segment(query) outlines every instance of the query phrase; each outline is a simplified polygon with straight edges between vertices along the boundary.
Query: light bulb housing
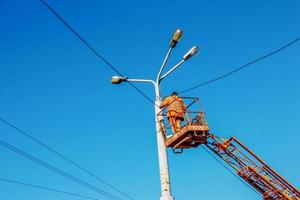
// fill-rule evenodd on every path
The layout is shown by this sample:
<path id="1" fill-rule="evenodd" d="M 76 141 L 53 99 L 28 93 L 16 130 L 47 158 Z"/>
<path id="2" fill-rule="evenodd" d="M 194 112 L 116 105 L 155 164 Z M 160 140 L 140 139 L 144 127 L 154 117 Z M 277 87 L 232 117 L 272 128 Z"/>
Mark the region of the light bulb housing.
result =
<path id="1" fill-rule="evenodd" d="M 125 77 L 117 76 L 113 76 L 111 80 L 111 83 L 114 84 L 119 84 L 127 80 L 127 78 Z"/>
<path id="2" fill-rule="evenodd" d="M 192 47 L 183 57 L 183 58 L 185 61 L 192 57 L 193 56 L 197 55 L 199 51 L 199 48 L 196 46 Z"/>
<path id="3" fill-rule="evenodd" d="M 170 48 L 174 48 L 178 42 L 181 38 L 183 34 L 183 31 L 181 29 L 177 29 L 173 34 L 173 35 L 172 39 L 170 43 Z"/>

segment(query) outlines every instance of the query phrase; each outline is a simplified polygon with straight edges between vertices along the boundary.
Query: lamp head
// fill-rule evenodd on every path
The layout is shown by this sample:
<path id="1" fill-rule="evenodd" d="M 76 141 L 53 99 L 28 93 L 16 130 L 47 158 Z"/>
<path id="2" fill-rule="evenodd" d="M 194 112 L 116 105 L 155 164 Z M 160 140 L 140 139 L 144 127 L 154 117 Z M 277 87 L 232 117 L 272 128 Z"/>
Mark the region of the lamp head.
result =
<path id="1" fill-rule="evenodd" d="M 127 78 L 126 77 L 118 76 L 113 76 L 111 80 L 111 83 L 114 84 L 119 84 L 127 80 Z"/>
<path id="2" fill-rule="evenodd" d="M 181 29 L 177 29 L 174 33 L 172 39 L 170 43 L 170 48 L 174 48 L 178 42 L 181 38 L 183 34 L 183 31 Z"/>
<path id="3" fill-rule="evenodd" d="M 196 46 L 192 47 L 183 57 L 183 58 L 185 61 L 192 57 L 193 56 L 197 55 L 198 51 L 199 53 L 199 48 Z"/>

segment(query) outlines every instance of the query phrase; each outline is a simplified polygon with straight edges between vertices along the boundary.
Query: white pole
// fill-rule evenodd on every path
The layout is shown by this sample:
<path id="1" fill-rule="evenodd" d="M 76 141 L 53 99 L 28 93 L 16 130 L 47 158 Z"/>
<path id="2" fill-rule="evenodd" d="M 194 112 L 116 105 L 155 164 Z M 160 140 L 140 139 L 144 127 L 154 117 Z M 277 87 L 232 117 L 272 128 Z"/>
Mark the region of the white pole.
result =
<path id="1" fill-rule="evenodd" d="M 155 106 L 155 115 L 156 129 L 157 141 L 158 151 L 159 165 L 160 175 L 161 189 L 162 193 L 160 199 L 161 200 L 174 200 L 174 198 L 171 193 L 170 182 L 169 170 L 168 165 L 168 158 L 166 146 L 165 147 L 163 133 L 161 132 L 161 128 L 160 123 L 163 119 L 163 116 L 158 116 L 158 114 L 161 114 L 162 109 L 159 108 L 162 102 L 160 93 L 159 82 L 159 78 L 156 83 L 152 80 L 144 79 L 126 79 L 126 81 L 135 82 L 146 82 L 151 83 L 154 85 L 156 98 L 154 108 Z"/>
<path id="2" fill-rule="evenodd" d="M 161 130 L 160 122 L 163 120 L 163 116 L 158 116 L 158 114 L 161 114 L 161 109 L 157 106 L 160 106 L 162 102 L 160 96 L 159 88 L 159 84 L 157 82 L 155 86 L 156 93 L 155 110 L 156 129 L 157 135 L 157 142 L 158 150 L 159 164 L 160 174 L 161 188 L 162 194 L 160 198 L 160 200 L 174 200 L 171 193 L 170 182 L 169 172 L 168 163 L 168 158 L 167 151 L 166 147 L 164 143 L 164 138 L 162 133 Z"/>
<path id="3" fill-rule="evenodd" d="M 182 30 L 177 29 L 173 35 L 170 47 L 157 75 L 156 81 L 151 80 L 147 79 L 130 79 L 122 77 L 116 76 L 112 78 L 112 83 L 118 84 L 124 81 L 133 82 L 146 82 L 154 84 L 155 89 L 155 94 L 156 98 L 155 103 L 155 116 L 156 126 L 157 142 L 158 150 L 159 164 L 160 174 L 161 188 L 162 194 L 159 200 L 175 200 L 171 193 L 170 184 L 169 170 L 168 165 L 168 159 L 167 150 L 164 141 L 163 133 L 161 131 L 160 124 L 163 119 L 163 116 L 158 116 L 162 109 L 159 108 L 162 102 L 161 98 L 159 84 L 160 86 L 160 81 L 171 73 L 176 69 L 186 60 L 197 53 L 197 48 L 193 47 L 184 57 L 182 61 L 181 61 L 161 77 L 161 75 L 170 55 L 172 50 L 180 39 L 182 35 Z"/>

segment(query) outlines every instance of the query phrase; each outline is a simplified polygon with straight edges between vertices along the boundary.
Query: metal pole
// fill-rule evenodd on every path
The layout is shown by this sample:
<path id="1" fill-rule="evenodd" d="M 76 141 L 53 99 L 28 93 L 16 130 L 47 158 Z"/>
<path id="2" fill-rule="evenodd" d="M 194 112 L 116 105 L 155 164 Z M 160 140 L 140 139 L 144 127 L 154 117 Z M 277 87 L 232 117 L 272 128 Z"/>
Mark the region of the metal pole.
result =
<path id="1" fill-rule="evenodd" d="M 175 200 L 171 193 L 170 182 L 168 163 L 168 158 L 167 151 L 166 147 L 164 143 L 164 139 L 160 124 L 163 120 L 163 116 L 158 116 L 162 109 L 159 108 L 162 102 L 161 98 L 160 89 L 160 81 L 170 74 L 182 64 L 186 60 L 195 55 L 198 51 L 197 47 L 194 47 L 188 51 L 188 53 L 184 55 L 183 60 L 181 61 L 162 76 L 161 75 L 171 53 L 173 48 L 175 47 L 177 43 L 180 39 L 182 35 L 182 30 L 177 29 L 173 35 L 170 47 L 161 66 L 155 81 L 147 79 L 129 79 L 124 77 L 116 76 L 112 77 L 112 83 L 118 84 L 124 81 L 133 82 L 145 82 L 152 83 L 155 88 L 155 97 L 156 95 L 155 104 L 155 118 L 156 126 L 157 142 L 158 150 L 159 164 L 160 174 L 161 188 L 162 194 L 159 200 Z"/>
<path id="2" fill-rule="evenodd" d="M 155 85 L 156 100 L 155 103 L 155 118 L 156 122 L 157 142 L 158 149 L 159 165 L 160 172 L 161 190 L 162 194 L 160 198 L 160 200 L 174 200 L 174 199 L 171 193 L 170 182 L 169 170 L 168 165 L 168 158 L 166 146 L 165 147 L 163 135 L 161 131 L 161 127 L 160 124 L 163 119 L 163 116 L 158 116 L 158 115 L 161 111 L 161 109 L 157 106 L 160 106 L 162 102 L 160 95 L 159 86 L 158 82 Z"/>
<path id="3" fill-rule="evenodd" d="M 158 151 L 159 165 L 160 175 L 161 189 L 162 193 L 160 199 L 161 200 L 174 200 L 174 199 L 171 193 L 170 182 L 169 170 L 168 165 L 168 158 L 166 146 L 165 147 L 163 133 L 161 132 L 161 128 L 160 124 L 163 120 L 163 116 L 158 116 L 162 109 L 159 108 L 162 102 L 160 92 L 159 84 L 159 80 L 158 78 L 156 82 L 152 80 L 146 79 L 126 79 L 126 81 L 133 82 L 140 82 L 151 83 L 154 85 L 155 91 L 155 96 L 156 96 L 154 108 L 155 108 L 155 117 L 156 127 L 157 143 Z M 159 71 L 162 71 L 162 67 L 161 70 Z"/>

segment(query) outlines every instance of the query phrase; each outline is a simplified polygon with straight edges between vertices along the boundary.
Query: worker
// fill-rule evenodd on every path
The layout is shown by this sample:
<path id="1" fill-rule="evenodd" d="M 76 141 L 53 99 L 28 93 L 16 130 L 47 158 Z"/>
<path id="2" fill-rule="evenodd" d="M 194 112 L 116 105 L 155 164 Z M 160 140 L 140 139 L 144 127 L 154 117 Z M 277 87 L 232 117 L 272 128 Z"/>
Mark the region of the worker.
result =
<path id="1" fill-rule="evenodd" d="M 165 99 L 160 106 L 160 108 L 162 108 L 166 107 L 167 109 L 166 115 L 171 125 L 171 126 L 173 133 L 174 133 L 178 132 L 181 128 L 181 121 L 185 120 L 184 119 L 184 115 L 186 110 L 186 106 L 182 99 L 179 97 L 178 96 L 177 92 L 173 92 L 171 95 L 171 96 L 166 97 Z"/>

